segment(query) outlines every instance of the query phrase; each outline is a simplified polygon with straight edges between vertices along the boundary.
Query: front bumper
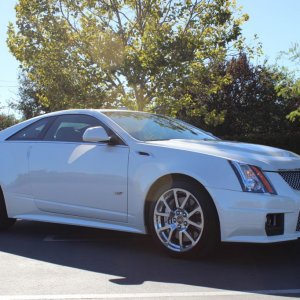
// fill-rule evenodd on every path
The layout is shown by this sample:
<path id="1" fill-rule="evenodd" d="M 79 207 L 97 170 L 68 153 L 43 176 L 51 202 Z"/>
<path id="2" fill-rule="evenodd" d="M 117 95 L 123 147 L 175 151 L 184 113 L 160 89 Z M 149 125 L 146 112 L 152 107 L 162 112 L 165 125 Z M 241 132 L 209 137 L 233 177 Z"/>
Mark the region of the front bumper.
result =
<path id="1" fill-rule="evenodd" d="M 221 235 L 221 240 L 227 242 L 267 243 L 280 242 L 294 240 L 300 238 L 300 232 L 297 227 L 299 221 L 300 203 L 300 192 L 294 190 L 280 182 L 278 195 L 263 194 L 257 193 L 247 193 L 247 192 L 208 188 L 207 189 L 214 201 L 219 215 Z M 283 234 L 268 236 L 266 232 L 266 219 L 268 214 L 283 214 L 284 218 L 284 227 Z"/>

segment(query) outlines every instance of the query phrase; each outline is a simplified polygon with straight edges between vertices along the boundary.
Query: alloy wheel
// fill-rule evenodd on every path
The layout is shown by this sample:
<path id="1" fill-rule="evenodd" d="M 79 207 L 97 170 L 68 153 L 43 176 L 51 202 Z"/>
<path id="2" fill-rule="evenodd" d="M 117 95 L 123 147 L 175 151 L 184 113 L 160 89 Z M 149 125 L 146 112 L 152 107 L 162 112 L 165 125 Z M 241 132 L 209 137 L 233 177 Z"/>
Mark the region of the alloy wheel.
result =
<path id="1" fill-rule="evenodd" d="M 156 233 L 162 243 L 171 250 L 177 252 L 185 252 L 192 249 L 200 240 L 204 226 L 204 221 L 203 212 L 201 207 L 195 196 L 185 189 L 177 188 L 172 188 L 162 194 L 156 204 L 153 217 L 154 219 L 154 225 Z"/>

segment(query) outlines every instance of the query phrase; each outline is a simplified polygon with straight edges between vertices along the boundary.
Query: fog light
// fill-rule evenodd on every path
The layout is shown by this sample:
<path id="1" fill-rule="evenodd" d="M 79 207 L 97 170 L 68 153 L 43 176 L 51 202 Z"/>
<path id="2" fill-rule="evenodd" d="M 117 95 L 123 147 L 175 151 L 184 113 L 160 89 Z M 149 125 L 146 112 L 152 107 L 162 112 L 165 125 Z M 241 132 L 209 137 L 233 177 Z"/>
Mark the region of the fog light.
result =
<path id="1" fill-rule="evenodd" d="M 267 214 L 265 228 L 267 236 L 282 235 L 284 232 L 284 214 L 282 213 L 278 214 Z"/>

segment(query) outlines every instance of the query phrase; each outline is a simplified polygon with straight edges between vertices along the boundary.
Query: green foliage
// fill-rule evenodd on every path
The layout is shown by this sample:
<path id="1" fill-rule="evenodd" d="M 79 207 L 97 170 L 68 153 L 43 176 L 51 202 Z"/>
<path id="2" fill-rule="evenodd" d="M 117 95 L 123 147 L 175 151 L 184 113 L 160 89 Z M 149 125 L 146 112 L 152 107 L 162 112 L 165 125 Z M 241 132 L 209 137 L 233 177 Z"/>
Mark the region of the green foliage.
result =
<path id="1" fill-rule="evenodd" d="M 296 70 L 294 72 L 286 71 L 286 75 L 284 80 L 280 81 L 277 87 L 278 94 L 285 97 L 290 98 L 292 97 L 297 99 L 297 106 L 294 110 L 289 113 L 288 118 L 291 122 L 300 121 L 300 80 L 299 76 L 300 72 L 300 48 L 299 44 L 295 44 L 286 52 L 282 52 L 280 56 L 287 56 L 290 60 L 296 66 Z"/>
<path id="2" fill-rule="evenodd" d="M 207 94 L 194 93 L 195 86 L 189 92 L 191 101 L 195 107 L 199 107 L 207 113 L 193 117 L 186 113 L 186 108 L 179 112 L 178 116 L 187 120 L 220 136 L 229 135 L 236 135 L 261 134 L 279 132 L 292 132 L 299 131 L 297 124 L 291 124 L 286 117 L 289 113 L 297 107 L 297 99 L 291 95 L 278 95 L 277 90 L 278 84 L 290 79 L 286 74 L 275 68 L 268 67 L 266 64 L 254 66 L 249 61 L 245 54 L 241 54 L 240 56 L 219 64 L 214 73 L 221 78 L 228 78 L 228 80 L 223 82 L 220 89 L 213 93 Z"/>
<path id="3" fill-rule="evenodd" d="M 28 119 L 40 115 L 40 114 L 49 112 L 49 107 L 45 106 L 40 103 L 38 95 L 41 94 L 37 86 L 34 82 L 29 79 L 26 73 L 20 73 L 19 78 L 19 97 L 18 101 L 10 104 L 12 108 L 22 113 L 23 118 Z"/>
<path id="4" fill-rule="evenodd" d="M 2 130 L 6 128 L 16 124 L 17 122 L 17 121 L 14 116 L 8 115 L 1 113 L 0 114 L 0 130 Z"/>
<path id="5" fill-rule="evenodd" d="M 11 51 L 20 62 L 23 70 L 34 84 L 38 92 L 35 97 L 41 105 L 48 110 L 54 110 L 75 107 L 114 107 L 121 105 L 140 110 L 148 110 L 157 107 L 171 114 L 175 114 L 191 102 L 190 94 L 185 92 L 187 88 L 191 89 L 195 83 L 202 80 L 202 84 L 195 88 L 194 93 L 216 93 L 227 78 L 214 75 L 214 67 L 226 57 L 229 45 L 232 49 L 242 49 L 241 24 L 248 19 L 248 15 L 241 15 L 233 0 L 170 0 L 166 1 L 158 0 L 81 0 L 19 0 L 16 9 L 17 24 L 9 24 L 7 41 Z M 199 107 L 192 107 L 192 114 L 198 113 Z"/>

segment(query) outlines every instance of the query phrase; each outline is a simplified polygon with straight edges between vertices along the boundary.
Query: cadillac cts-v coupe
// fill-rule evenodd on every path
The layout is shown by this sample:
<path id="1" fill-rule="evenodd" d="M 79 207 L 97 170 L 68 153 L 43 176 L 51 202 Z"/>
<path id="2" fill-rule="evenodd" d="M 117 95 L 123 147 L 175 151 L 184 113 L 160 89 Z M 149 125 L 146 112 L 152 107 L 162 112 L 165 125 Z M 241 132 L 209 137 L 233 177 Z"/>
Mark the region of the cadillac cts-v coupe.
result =
<path id="1" fill-rule="evenodd" d="M 178 120 L 154 114 L 120 110 L 69 110 L 42 115 L 18 124 L 0 132 L 0 228 L 5 229 L 13 225 L 16 219 L 32 220 L 85 226 L 145 234 L 149 232 L 163 249 L 176 256 L 204 255 L 213 249 L 219 241 L 266 243 L 294 240 L 300 237 L 300 156 L 287 151 L 260 145 L 223 141 L 204 131 Z"/>

